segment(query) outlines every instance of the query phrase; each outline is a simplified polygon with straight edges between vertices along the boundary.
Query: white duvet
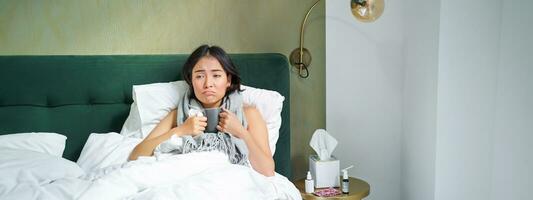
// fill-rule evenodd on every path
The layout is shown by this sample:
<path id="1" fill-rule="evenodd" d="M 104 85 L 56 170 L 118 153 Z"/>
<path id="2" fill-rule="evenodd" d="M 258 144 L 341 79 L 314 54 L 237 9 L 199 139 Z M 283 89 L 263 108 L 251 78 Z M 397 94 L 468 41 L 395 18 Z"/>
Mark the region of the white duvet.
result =
<path id="1" fill-rule="evenodd" d="M 4 149 L 0 153 L 4 154 L 0 160 L 0 199 L 301 199 L 299 192 L 290 181 L 278 174 L 272 177 L 265 177 L 248 167 L 230 164 L 224 154 L 219 152 L 206 152 L 167 156 L 163 159 L 158 160 L 153 157 L 142 158 L 135 161 L 86 172 L 71 162 L 64 159 L 53 159 L 49 158 L 36 161 L 31 160 L 22 162 L 18 152 Z M 54 173 L 48 168 L 53 168 L 62 172 Z M 37 166 L 48 166 L 43 169 Z M 28 157 L 35 157 L 35 155 L 28 155 Z"/>

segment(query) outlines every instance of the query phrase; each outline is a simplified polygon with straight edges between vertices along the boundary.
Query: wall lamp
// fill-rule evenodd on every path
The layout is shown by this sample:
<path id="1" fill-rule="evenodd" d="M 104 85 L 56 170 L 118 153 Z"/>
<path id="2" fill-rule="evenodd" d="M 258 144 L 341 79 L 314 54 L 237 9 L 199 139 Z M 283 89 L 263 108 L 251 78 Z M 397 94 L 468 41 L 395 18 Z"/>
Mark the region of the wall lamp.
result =
<path id="1" fill-rule="evenodd" d="M 310 8 L 307 12 L 301 24 L 300 31 L 300 46 L 292 51 L 289 58 L 290 63 L 293 67 L 297 68 L 299 77 L 306 78 L 310 75 L 308 69 L 310 65 L 312 58 L 310 53 L 308 49 L 304 48 L 304 36 L 305 24 L 312 9 L 322 0 L 317 0 Z M 356 19 L 362 22 L 372 22 L 376 20 L 380 17 L 384 10 L 384 0 L 351 0 L 350 4 L 352 13 Z"/>

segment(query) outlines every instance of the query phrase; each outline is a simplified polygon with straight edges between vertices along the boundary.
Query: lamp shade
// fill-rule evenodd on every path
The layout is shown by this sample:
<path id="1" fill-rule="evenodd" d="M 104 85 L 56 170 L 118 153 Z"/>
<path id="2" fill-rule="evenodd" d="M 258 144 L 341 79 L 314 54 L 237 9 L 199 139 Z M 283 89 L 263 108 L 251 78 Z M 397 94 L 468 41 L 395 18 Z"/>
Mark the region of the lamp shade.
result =
<path id="1" fill-rule="evenodd" d="M 378 19 L 382 14 L 384 10 L 384 0 L 351 0 L 351 10 L 354 17 L 360 21 L 365 22 L 372 22 Z"/>

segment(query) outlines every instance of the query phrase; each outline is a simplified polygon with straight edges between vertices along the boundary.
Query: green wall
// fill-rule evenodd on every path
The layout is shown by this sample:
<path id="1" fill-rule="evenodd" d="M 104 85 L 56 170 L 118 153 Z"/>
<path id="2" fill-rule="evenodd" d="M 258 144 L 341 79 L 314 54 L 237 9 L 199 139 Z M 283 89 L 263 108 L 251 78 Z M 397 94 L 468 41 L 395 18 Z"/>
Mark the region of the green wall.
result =
<path id="1" fill-rule="evenodd" d="M 277 52 L 287 55 L 299 45 L 299 30 L 300 24 L 307 10 L 316 1 L 312 0 L 163 0 L 156 1 L 138 0 L 91 1 L 71 0 L 56 1 L 46 0 L 0 0 L 0 55 L 28 55 L 77 54 L 81 55 L 96 54 L 158 54 L 189 53 L 196 47 L 203 43 L 219 45 L 231 53 Z M 306 156 L 311 152 L 308 143 L 311 135 L 316 128 L 325 128 L 325 4 L 321 1 L 311 14 L 307 24 L 305 42 L 313 57 L 309 79 L 300 79 L 294 71 L 291 80 L 291 110 L 292 154 L 295 179 L 303 177 L 308 168 Z"/>

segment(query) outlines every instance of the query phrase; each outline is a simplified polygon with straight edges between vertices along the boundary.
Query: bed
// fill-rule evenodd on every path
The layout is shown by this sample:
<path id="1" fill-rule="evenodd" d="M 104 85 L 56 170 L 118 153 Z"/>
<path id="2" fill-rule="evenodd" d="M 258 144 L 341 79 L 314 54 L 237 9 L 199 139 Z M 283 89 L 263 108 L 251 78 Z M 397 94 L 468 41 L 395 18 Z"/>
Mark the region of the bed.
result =
<path id="1" fill-rule="evenodd" d="M 72 161 L 76 161 L 90 133 L 120 132 L 125 120 L 128 116 L 132 102 L 132 86 L 151 83 L 176 81 L 181 78 L 181 67 L 188 55 L 135 55 L 47 56 L 0 56 L 0 134 L 6 134 L 28 132 L 48 132 L 61 133 L 67 137 L 63 157 Z M 238 67 L 244 85 L 276 91 L 285 97 L 281 114 L 282 121 L 274 156 L 276 172 L 285 177 L 291 179 L 290 144 L 290 106 L 289 67 L 285 56 L 273 53 L 263 54 L 232 54 L 231 58 Z"/>

